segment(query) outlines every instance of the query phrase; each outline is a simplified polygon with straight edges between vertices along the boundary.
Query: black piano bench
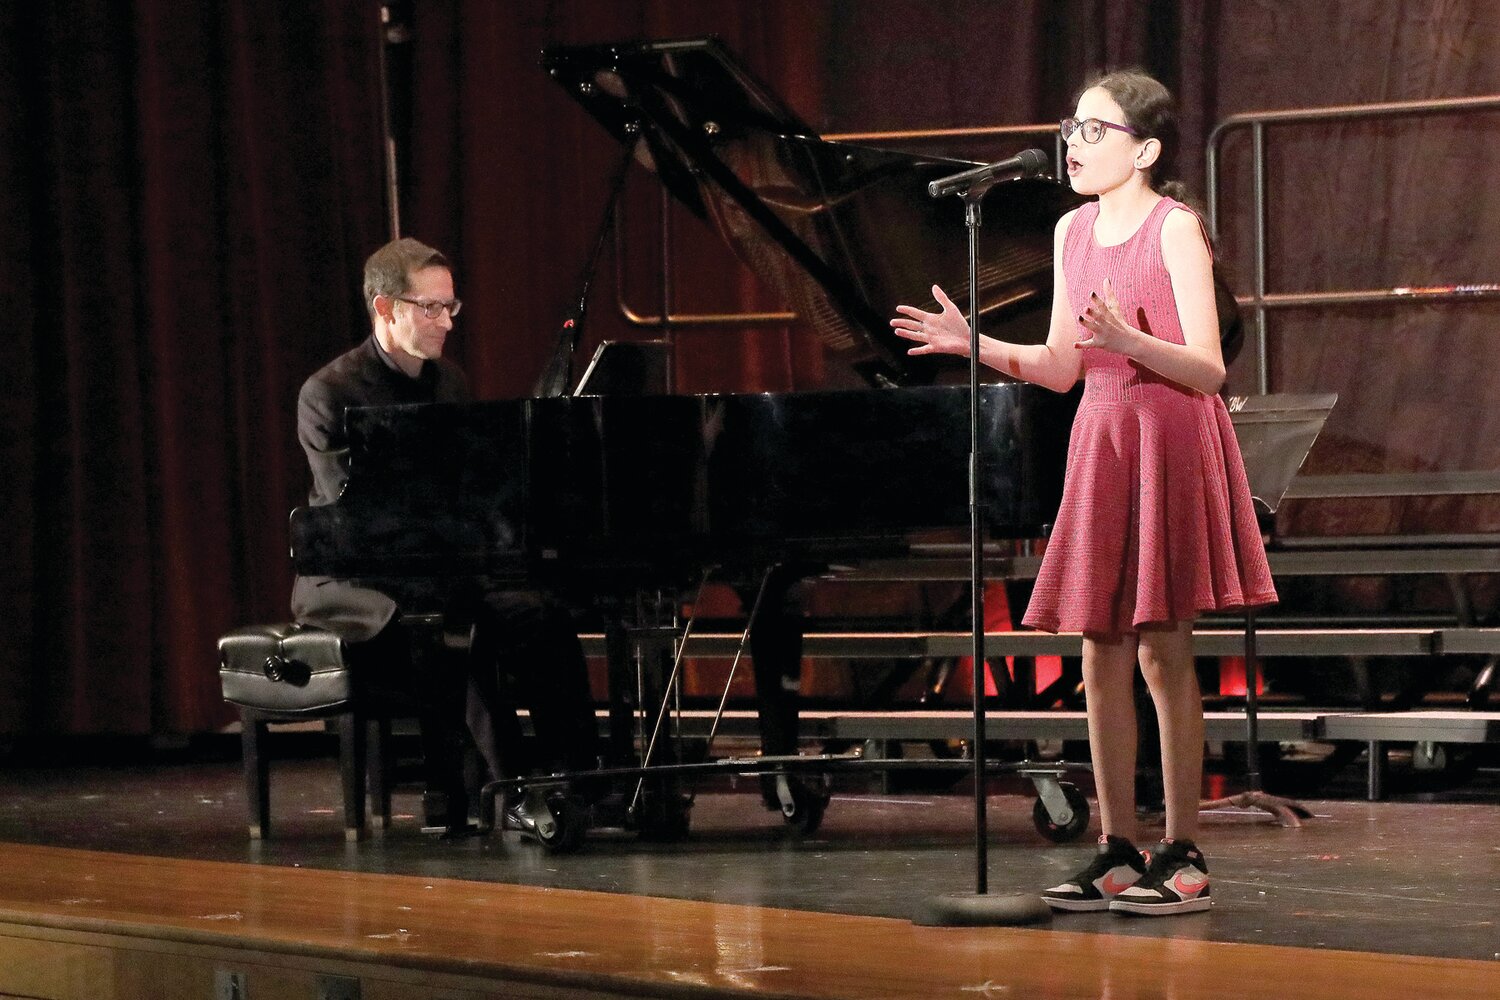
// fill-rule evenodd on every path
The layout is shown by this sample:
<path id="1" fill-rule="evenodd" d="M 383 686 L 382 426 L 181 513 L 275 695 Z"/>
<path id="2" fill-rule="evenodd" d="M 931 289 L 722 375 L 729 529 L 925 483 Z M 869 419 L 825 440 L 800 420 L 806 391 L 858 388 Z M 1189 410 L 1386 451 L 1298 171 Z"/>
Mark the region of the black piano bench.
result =
<path id="1" fill-rule="evenodd" d="M 390 717 L 367 709 L 351 674 L 344 642 L 332 632 L 294 622 L 238 628 L 219 638 L 220 676 L 225 700 L 239 707 L 242 726 L 243 766 L 251 840 L 270 838 L 268 723 L 321 719 L 338 733 L 346 841 L 362 840 L 366 834 L 366 774 L 378 828 L 390 826 L 389 774 L 385 761 Z"/>

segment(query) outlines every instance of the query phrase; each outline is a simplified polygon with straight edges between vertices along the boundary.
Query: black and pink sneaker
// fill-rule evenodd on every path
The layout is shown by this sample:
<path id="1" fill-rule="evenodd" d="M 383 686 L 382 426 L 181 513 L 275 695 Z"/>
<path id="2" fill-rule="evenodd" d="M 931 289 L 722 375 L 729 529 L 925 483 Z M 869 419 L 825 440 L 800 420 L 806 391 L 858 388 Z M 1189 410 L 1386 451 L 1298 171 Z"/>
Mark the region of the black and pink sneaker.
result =
<path id="1" fill-rule="evenodd" d="M 1169 915 L 1207 910 L 1212 906 L 1206 860 L 1193 842 L 1186 840 L 1163 840 L 1152 854 L 1147 871 L 1135 884 L 1118 893 L 1108 904 L 1109 911 L 1116 913 L 1149 916 Z"/>
<path id="2" fill-rule="evenodd" d="M 1101 911 L 1110 908 L 1112 899 L 1142 878 L 1147 870 L 1147 861 L 1128 839 L 1103 834 L 1099 839 L 1096 857 L 1090 865 L 1065 882 L 1044 891 L 1041 896 L 1049 906 L 1056 910 L 1074 912 Z"/>

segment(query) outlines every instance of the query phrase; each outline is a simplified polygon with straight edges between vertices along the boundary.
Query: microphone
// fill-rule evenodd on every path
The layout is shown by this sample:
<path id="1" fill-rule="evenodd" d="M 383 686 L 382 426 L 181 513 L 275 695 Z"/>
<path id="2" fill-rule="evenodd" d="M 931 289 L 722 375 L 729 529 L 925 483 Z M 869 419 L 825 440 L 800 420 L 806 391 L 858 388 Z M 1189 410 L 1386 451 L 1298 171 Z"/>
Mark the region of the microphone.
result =
<path id="1" fill-rule="evenodd" d="M 938 198 L 953 194 L 965 193 L 974 187 L 982 184 L 986 187 L 1000 180 L 1041 175 L 1049 170 L 1050 160 L 1044 151 L 1033 148 L 1025 150 L 1010 158 L 978 167 L 932 181 L 928 186 L 928 192 L 931 197 Z"/>

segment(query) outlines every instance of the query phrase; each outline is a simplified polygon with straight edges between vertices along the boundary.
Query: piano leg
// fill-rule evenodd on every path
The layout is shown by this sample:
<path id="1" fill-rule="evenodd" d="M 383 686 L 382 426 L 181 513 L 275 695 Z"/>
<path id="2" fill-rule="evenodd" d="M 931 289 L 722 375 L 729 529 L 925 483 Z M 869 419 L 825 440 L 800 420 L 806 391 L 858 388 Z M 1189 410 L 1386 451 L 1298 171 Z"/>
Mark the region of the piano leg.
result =
<path id="1" fill-rule="evenodd" d="M 799 737 L 799 707 L 805 610 L 805 583 L 799 578 L 788 578 L 777 569 L 772 575 L 755 621 L 751 624 L 750 639 L 762 751 L 769 755 L 797 754 Z M 741 599 L 748 604 L 746 591 L 741 590 Z"/>
<path id="2" fill-rule="evenodd" d="M 607 619 L 604 627 L 608 683 L 608 712 L 607 765 L 611 767 L 626 767 L 635 764 L 635 684 L 633 647 L 627 630 L 619 617 L 611 615 Z"/>
<path id="3" fill-rule="evenodd" d="M 663 697 L 673 661 L 675 624 L 658 625 L 675 613 L 645 600 L 637 600 L 629 612 L 619 606 L 605 610 L 604 624 L 609 690 L 608 699 L 609 724 L 605 750 L 607 767 L 622 768 L 676 763 L 680 758 L 676 732 L 670 720 L 663 718 L 658 732 L 658 719 L 671 700 Z M 682 839 L 688 832 L 691 801 L 682 794 L 680 777 L 673 775 L 628 780 L 615 794 L 595 800 L 593 812 L 599 825 L 624 825 L 637 831 L 644 839 L 668 842 Z M 650 743 L 652 733 L 658 733 L 654 746 Z"/>

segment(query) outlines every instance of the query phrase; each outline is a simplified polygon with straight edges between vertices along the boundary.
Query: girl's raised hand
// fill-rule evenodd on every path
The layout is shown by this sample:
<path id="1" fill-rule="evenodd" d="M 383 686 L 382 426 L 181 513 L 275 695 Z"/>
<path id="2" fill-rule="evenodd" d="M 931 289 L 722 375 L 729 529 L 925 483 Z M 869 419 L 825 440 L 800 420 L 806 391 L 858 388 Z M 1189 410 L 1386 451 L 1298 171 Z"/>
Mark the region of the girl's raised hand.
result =
<path id="1" fill-rule="evenodd" d="M 914 341 L 917 345 L 908 350 L 908 355 L 921 355 L 937 353 L 969 355 L 971 335 L 968 325 L 961 312 L 939 286 L 933 285 L 932 290 L 934 298 L 942 307 L 941 313 L 931 313 L 906 305 L 898 305 L 895 310 L 902 315 L 889 321 L 897 336 Z"/>
<path id="2" fill-rule="evenodd" d="M 1085 311 L 1079 318 L 1080 323 L 1089 334 L 1075 342 L 1075 348 L 1094 347 L 1121 353 L 1128 340 L 1139 333 L 1124 319 L 1110 281 L 1106 278 L 1102 285 L 1101 292 L 1091 293 Z"/>

